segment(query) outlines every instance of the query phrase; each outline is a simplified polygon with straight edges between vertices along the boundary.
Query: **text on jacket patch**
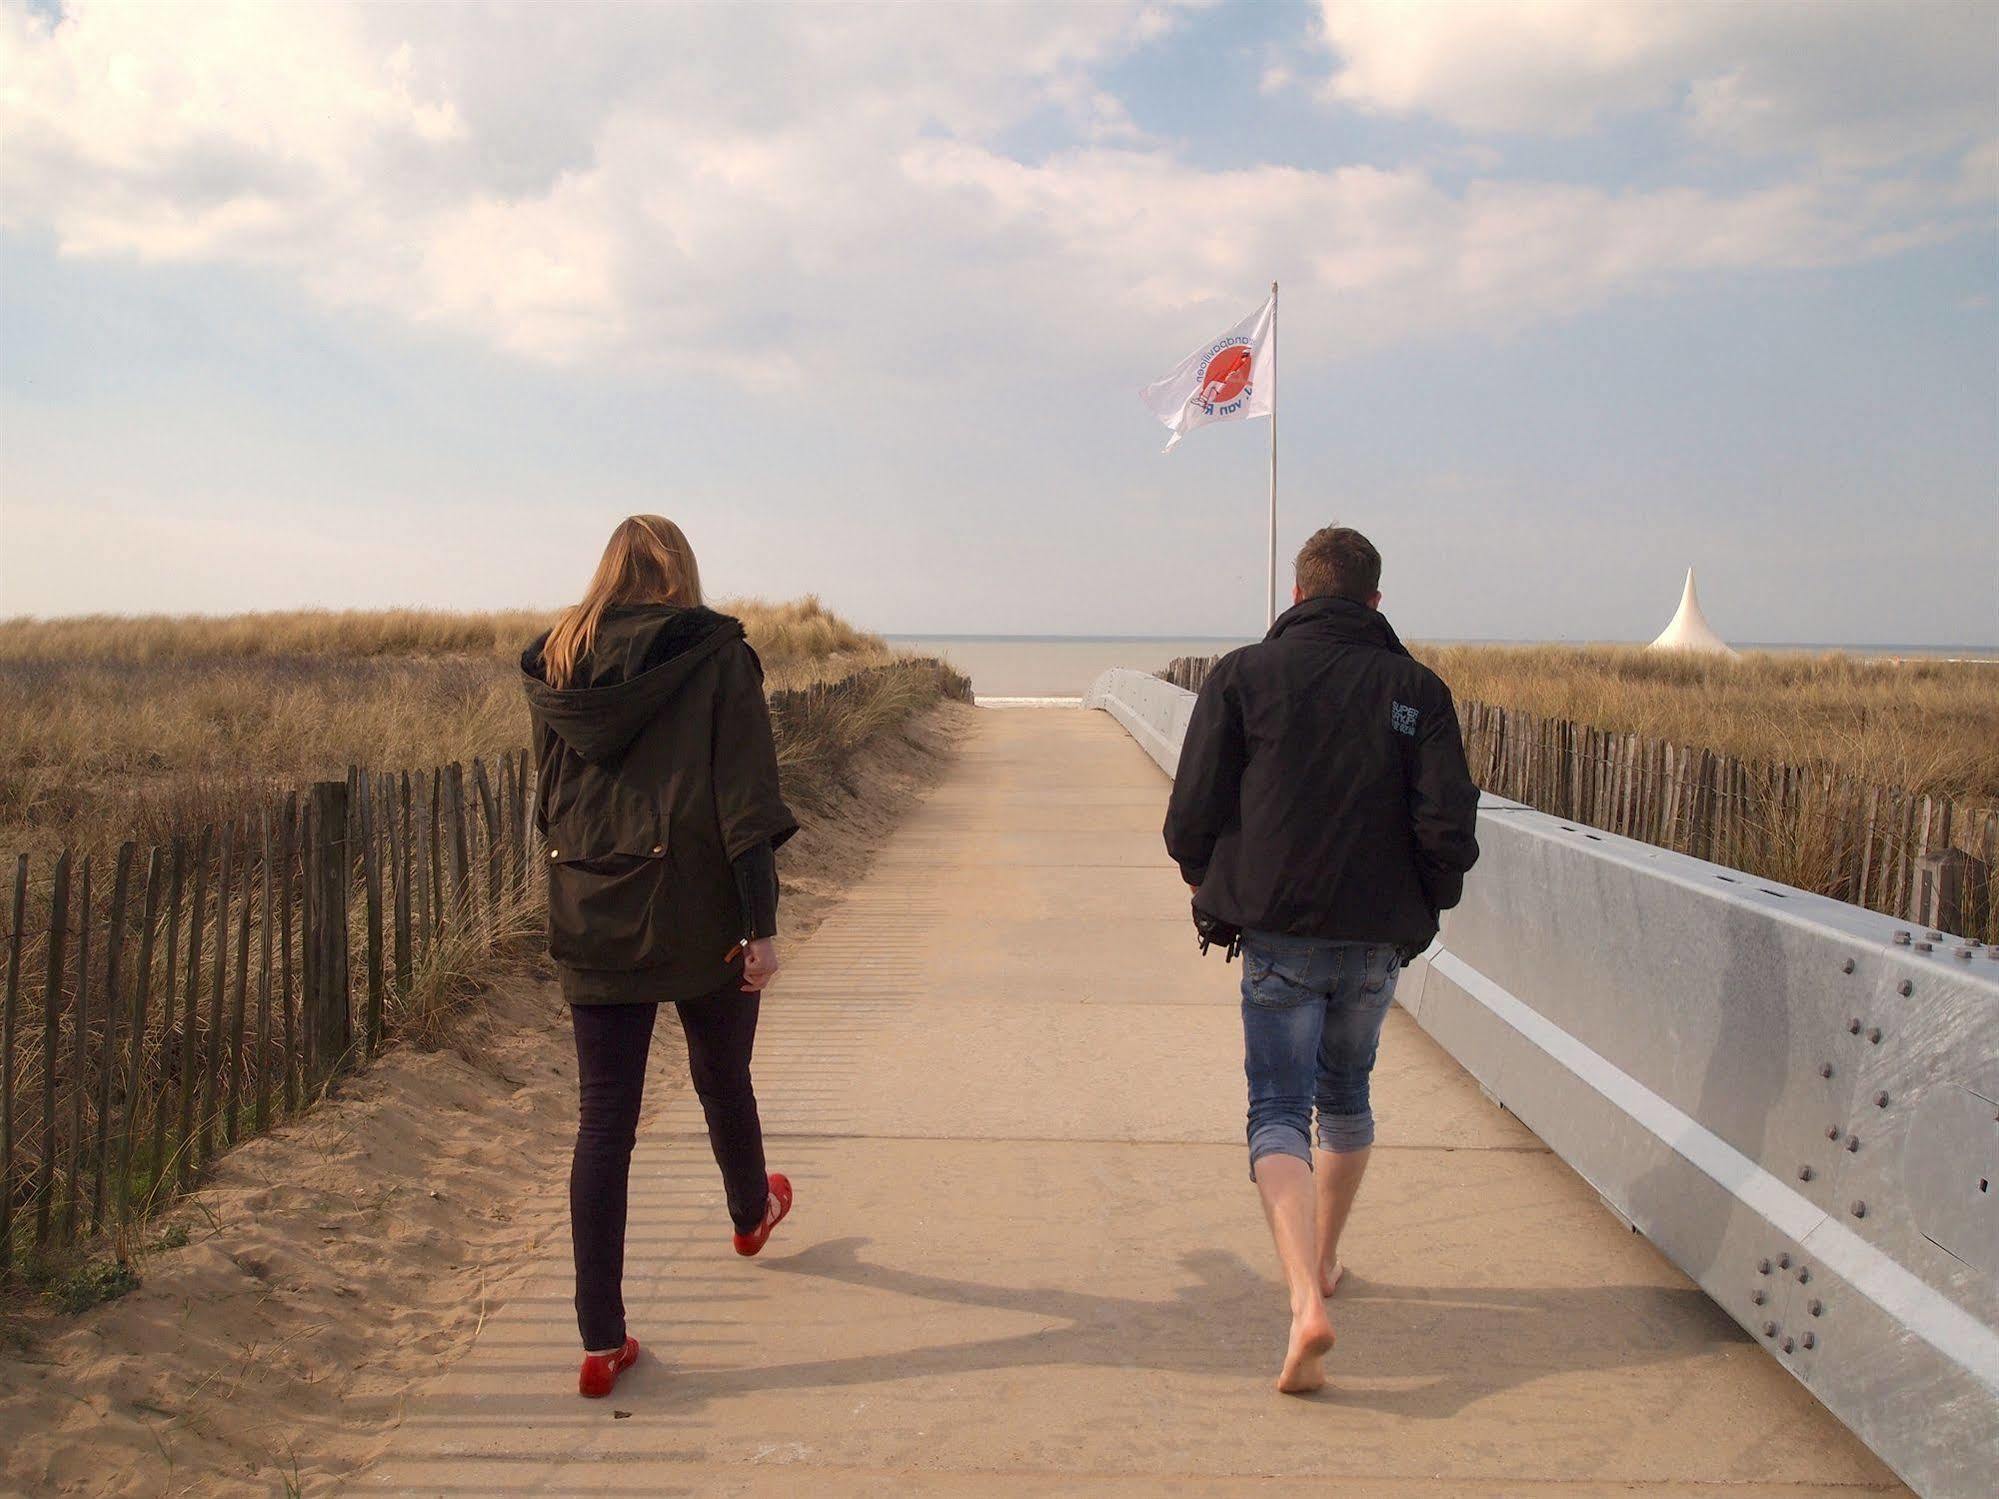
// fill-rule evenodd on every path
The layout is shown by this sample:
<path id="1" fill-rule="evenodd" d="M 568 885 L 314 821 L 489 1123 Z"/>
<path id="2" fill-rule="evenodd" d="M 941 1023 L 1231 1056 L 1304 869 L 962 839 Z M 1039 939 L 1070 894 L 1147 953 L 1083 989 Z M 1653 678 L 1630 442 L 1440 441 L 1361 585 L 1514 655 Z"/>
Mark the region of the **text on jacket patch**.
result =
<path id="1" fill-rule="evenodd" d="M 1398 702 L 1392 702 L 1390 707 L 1391 727 L 1395 732 L 1412 737 L 1416 734 L 1419 713 L 1415 707 Z"/>

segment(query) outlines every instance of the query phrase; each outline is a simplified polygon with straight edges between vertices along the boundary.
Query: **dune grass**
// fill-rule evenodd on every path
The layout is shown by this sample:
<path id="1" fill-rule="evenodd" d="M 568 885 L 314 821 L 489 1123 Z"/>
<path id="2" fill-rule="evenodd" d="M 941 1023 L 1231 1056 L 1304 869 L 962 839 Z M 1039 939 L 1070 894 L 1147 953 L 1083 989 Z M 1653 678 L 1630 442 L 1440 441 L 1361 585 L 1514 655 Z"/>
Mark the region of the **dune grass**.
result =
<path id="1" fill-rule="evenodd" d="M 1999 798 L 1999 667 L 1918 659 L 1897 661 L 1840 654 L 1753 653 L 1734 659 L 1651 652 L 1635 647 L 1416 646 L 1415 653 L 1444 677 L 1458 698 L 1725 753 L 1761 763 L 1829 768 L 1871 782 L 1952 798 Z"/>
<path id="2" fill-rule="evenodd" d="M 322 612 L 221 616 L 0 621 L 0 851 L 45 854 L 65 845 L 104 851 L 126 836 L 149 842 L 220 818 L 264 792 L 343 773 L 347 764 L 410 767 L 494 757 L 527 744 L 528 720 L 516 673 L 519 653 L 555 616 L 547 611 L 454 614 L 416 611 Z M 736 601 L 718 606 L 742 618 L 774 692 L 834 680 L 897 659 L 885 643 L 808 598 L 790 602 Z"/>

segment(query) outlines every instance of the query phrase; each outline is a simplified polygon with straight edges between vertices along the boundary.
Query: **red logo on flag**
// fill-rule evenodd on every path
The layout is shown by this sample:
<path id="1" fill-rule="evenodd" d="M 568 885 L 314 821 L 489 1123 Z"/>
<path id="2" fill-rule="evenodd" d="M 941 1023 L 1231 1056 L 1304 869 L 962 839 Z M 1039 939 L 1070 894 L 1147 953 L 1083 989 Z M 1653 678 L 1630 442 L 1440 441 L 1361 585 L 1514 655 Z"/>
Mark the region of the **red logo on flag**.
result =
<path id="1" fill-rule="evenodd" d="M 1250 381 L 1254 359 L 1250 347 L 1238 344 L 1221 350 L 1212 357 L 1206 366 L 1201 389 L 1201 399 L 1208 407 L 1223 406 L 1235 399 Z"/>

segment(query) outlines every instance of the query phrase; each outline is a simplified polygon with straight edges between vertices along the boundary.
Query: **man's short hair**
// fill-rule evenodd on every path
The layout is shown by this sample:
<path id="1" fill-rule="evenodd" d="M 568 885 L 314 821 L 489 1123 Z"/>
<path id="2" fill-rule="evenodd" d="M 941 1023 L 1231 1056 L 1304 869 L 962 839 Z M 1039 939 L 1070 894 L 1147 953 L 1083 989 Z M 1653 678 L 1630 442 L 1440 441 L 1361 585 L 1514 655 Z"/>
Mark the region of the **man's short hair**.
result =
<path id="1" fill-rule="evenodd" d="M 1310 536 L 1295 558 L 1295 579 L 1301 598 L 1336 597 L 1367 605 L 1378 592 L 1382 563 L 1377 549 L 1358 531 L 1345 527 L 1325 527 Z"/>

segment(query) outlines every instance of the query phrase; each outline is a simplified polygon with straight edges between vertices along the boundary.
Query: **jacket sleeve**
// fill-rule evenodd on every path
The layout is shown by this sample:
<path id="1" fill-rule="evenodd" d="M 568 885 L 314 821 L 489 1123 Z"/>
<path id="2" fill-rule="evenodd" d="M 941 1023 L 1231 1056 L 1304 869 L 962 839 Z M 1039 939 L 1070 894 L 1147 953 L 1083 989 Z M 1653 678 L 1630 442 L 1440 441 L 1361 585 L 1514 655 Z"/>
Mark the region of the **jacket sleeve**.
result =
<path id="1" fill-rule="evenodd" d="M 1166 847 L 1189 885 L 1201 885 L 1220 835 L 1238 818 L 1240 782 L 1246 760 L 1246 740 L 1231 675 L 1217 668 L 1198 694 L 1182 745 L 1164 829 Z"/>
<path id="2" fill-rule="evenodd" d="M 1454 704 L 1448 689 L 1439 684 L 1438 705 L 1426 714 L 1415 745 L 1412 792 L 1410 800 L 1418 872 L 1431 907 L 1438 912 L 1455 907 L 1462 895 L 1464 875 L 1473 867 L 1479 855 L 1476 834 L 1478 790 L 1469 773 Z"/>
<path id="3" fill-rule="evenodd" d="M 762 667 L 753 649 L 743 642 L 722 652 L 714 716 L 712 775 L 719 826 L 726 855 L 732 862 L 764 841 L 775 849 L 797 831 L 798 823 L 782 799 L 774 738 L 762 684 Z"/>
<path id="4" fill-rule="evenodd" d="M 776 936 L 779 887 L 774 851 L 768 841 L 760 841 L 732 861 L 742 918 L 742 934 L 745 942 Z"/>

